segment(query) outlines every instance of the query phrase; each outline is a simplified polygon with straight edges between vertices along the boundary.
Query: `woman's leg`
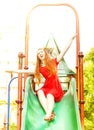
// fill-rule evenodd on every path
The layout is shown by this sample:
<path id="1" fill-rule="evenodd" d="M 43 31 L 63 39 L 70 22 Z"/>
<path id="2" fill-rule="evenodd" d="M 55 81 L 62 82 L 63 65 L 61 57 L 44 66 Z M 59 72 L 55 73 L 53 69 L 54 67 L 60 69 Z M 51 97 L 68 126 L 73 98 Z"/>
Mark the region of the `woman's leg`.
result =
<path id="1" fill-rule="evenodd" d="M 41 104 L 45 112 L 47 113 L 47 100 L 45 96 L 43 91 L 41 90 L 39 90 L 38 93 L 38 97 Z"/>
<path id="2" fill-rule="evenodd" d="M 54 105 L 54 98 L 52 94 L 48 94 L 47 97 L 47 99 L 45 96 L 43 91 L 41 90 L 39 90 L 38 93 L 38 97 L 41 104 L 46 113 L 46 115 L 44 119 L 45 120 L 49 121 L 54 119 L 55 114 L 53 113 Z"/>
<path id="3" fill-rule="evenodd" d="M 48 94 L 47 97 L 47 113 L 44 119 L 46 120 L 50 120 L 52 115 L 52 114 L 54 107 L 54 96 L 52 94 Z M 54 114 L 53 117 L 52 118 L 54 118 Z"/>

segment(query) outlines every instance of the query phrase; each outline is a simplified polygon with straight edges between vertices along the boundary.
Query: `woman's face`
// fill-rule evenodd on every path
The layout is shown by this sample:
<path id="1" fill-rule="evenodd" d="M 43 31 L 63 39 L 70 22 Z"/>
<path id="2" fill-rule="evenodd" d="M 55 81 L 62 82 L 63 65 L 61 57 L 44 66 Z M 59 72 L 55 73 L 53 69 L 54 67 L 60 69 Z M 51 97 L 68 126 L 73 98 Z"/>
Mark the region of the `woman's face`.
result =
<path id="1" fill-rule="evenodd" d="M 43 49 L 39 49 L 37 53 L 37 55 L 40 60 L 44 60 L 45 58 L 45 53 Z"/>

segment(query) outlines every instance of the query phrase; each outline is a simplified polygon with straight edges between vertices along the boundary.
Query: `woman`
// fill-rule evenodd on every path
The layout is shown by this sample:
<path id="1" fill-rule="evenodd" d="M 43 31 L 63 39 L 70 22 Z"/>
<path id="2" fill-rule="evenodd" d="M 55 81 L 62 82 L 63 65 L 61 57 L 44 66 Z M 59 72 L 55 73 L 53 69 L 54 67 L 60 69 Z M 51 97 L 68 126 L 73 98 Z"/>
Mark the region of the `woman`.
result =
<path id="1" fill-rule="evenodd" d="M 57 57 L 58 58 L 52 59 L 50 56 L 47 52 L 47 49 L 46 48 L 42 48 L 38 49 L 37 53 L 37 57 L 35 71 L 35 75 L 34 73 L 35 78 L 35 82 L 38 86 L 40 84 L 41 80 L 41 75 L 43 76 L 45 80 L 43 85 L 40 89 L 39 88 L 36 92 L 40 102 L 46 114 L 44 118 L 45 121 L 50 121 L 54 119 L 55 115 L 55 113 L 53 111 L 55 102 L 59 102 L 62 98 L 64 94 L 64 93 L 61 86 L 57 73 L 57 66 L 64 56 L 70 46 L 72 42 L 76 36 L 75 34 L 70 40 L 66 47 L 64 49 Z"/>

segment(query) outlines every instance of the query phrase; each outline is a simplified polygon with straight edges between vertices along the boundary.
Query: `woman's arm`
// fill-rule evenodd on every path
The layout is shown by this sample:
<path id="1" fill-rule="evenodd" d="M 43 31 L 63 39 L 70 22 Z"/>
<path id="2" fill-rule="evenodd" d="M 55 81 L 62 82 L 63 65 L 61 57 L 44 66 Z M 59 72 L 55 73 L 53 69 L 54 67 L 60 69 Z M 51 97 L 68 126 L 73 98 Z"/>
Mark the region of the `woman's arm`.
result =
<path id="1" fill-rule="evenodd" d="M 57 62 L 60 62 L 69 48 L 70 48 L 71 45 L 73 40 L 74 40 L 77 35 L 76 33 L 70 40 L 63 50 L 61 53 L 60 51 L 60 53 L 57 57 Z"/>

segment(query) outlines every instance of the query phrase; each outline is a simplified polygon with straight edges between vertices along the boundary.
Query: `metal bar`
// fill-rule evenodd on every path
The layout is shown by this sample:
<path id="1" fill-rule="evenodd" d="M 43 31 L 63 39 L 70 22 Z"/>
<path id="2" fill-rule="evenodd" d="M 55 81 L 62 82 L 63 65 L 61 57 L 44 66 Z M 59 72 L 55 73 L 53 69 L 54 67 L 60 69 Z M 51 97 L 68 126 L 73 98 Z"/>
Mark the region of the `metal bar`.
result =
<path id="1" fill-rule="evenodd" d="M 50 6 L 66 6 L 72 9 L 75 15 L 76 19 L 76 33 L 78 34 L 76 38 L 76 44 L 77 42 L 76 47 L 76 67 L 77 79 L 76 77 L 77 81 L 77 85 L 76 85 L 78 88 L 78 54 L 80 50 L 80 39 L 79 34 L 80 36 L 79 31 L 79 19 L 78 14 L 75 8 L 69 4 L 65 3 L 58 3 L 56 4 L 39 4 L 31 8 L 32 9 L 28 12 L 26 20 L 26 25 L 25 40 L 25 56 L 24 65 L 28 67 L 28 55 L 29 41 L 29 24 L 30 16 L 33 10 L 37 8 L 37 7 Z M 25 80 L 24 78 L 25 82 L 27 77 L 25 73 Z"/>
<path id="2" fill-rule="evenodd" d="M 21 130 L 21 122 L 22 118 L 21 120 L 22 116 L 22 73 L 18 73 L 18 100 L 16 101 L 17 105 L 17 130 Z M 18 64 L 18 69 L 21 70 L 23 66 L 23 58 L 26 56 L 22 55 L 24 54 L 20 52 L 18 55 L 18 61 L 19 59 Z"/>
<path id="3" fill-rule="evenodd" d="M 79 100 L 80 106 L 80 115 L 82 128 L 84 130 L 84 85 L 83 72 L 83 56 L 84 56 L 82 52 L 79 52 L 79 66 L 81 67 L 79 67 L 80 81 L 80 102 Z"/>
<path id="4" fill-rule="evenodd" d="M 8 103 L 7 114 L 7 130 L 9 130 L 10 120 L 9 122 L 10 116 L 10 87 L 11 83 L 13 80 L 18 78 L 19 77 L 15 77 L 11 79 L 8 85 L 8 101 L 7 99 Z"/>

